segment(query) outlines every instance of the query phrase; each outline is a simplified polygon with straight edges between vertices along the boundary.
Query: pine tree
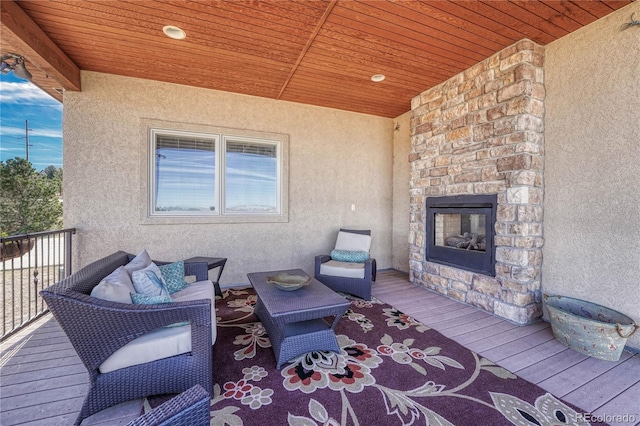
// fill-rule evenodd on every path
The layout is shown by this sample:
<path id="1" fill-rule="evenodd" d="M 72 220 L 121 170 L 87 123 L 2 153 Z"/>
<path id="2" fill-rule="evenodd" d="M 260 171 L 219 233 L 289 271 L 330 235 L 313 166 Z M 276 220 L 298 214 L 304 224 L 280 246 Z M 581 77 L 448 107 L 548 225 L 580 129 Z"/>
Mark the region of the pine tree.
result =
<path id="1" fill-rule="evenodd" d="M 0 230 L 3 236 L 7 236 L 44 231 L 60 228 L 62 224 L 62 204 L 59 199 L 59 184 L 58 179 L 49 179 L 46 174 L 38 173 L 29 162 L 22 158 L 15 158 L 0 163 Z"/>

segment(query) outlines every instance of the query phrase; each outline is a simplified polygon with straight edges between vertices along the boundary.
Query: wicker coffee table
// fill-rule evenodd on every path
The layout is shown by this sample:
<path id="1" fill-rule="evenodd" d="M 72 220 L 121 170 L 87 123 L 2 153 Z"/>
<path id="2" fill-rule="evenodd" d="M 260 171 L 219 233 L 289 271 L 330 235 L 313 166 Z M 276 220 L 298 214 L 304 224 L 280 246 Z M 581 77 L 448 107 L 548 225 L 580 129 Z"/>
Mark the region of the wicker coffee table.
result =
<path id="1" fill-rule="evenodd" d="M 255 308 L 255 312 L 263 324 L 269 336 L 276 359 L 276 368 L 280 368 L 285 363 L 295 357 L 313 351 L 331 351 L 339 353 L 340 349 L 334 331 L 335 326 L 350 305 L 349 301 L 313 278 L 307 286 L 294 291 L 284 291 L 267 282 L 267 278 L 282 273 L 287 273 L 295 275 L 308 275 L 301 269 L 292 270 L 250 273 L 248 278 L 257 294 L 258 298 Z M 325 320 L 333 316 L 332 323 Z"/>

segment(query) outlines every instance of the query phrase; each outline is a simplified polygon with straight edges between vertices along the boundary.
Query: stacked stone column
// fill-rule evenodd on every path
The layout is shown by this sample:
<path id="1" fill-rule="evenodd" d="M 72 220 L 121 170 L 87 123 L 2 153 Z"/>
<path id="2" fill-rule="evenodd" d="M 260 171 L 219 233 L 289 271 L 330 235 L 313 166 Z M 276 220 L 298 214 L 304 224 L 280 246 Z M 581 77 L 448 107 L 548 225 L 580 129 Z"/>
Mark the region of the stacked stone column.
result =
<path id="1" fill-rule="evenodd" d="M 540 274 L 542 259 L 543 232 L 544 98 L 544 48 L 528 40 L 522 40 L 435 87 L 424 92 L 412 100 L 412 136 L 410 194 L 410 275 L 413 282 L 453 298 L 478 307 L 519 324 L 531 322 L 541 316 Z M 495 244 L 496 248 L 496 276 L 492 277 L 425 261 L 425 201 L 428 196 L 498 194 L 498 203 Z"/>

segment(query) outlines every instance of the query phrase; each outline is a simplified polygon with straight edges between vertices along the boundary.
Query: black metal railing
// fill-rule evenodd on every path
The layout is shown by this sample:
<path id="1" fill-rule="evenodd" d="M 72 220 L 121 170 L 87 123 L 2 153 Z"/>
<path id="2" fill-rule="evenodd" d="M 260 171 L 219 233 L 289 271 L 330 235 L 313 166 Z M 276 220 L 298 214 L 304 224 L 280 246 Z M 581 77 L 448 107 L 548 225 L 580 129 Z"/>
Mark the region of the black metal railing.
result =
<path id="1" fill-rule="evenodd" d="M 0 238 L 0 273 L 2 277 L 2 288 L 0 294 L 2 301 L 2 326 L 0 340 L 4 339 L 27 325 L 48 311 L 46 305 L 38 292 L 71 274 L 72 244 L 72 235 L 76 232 L 75 228 L 61 230 L 41 232 L 30 234 L 17 235 Z"/>

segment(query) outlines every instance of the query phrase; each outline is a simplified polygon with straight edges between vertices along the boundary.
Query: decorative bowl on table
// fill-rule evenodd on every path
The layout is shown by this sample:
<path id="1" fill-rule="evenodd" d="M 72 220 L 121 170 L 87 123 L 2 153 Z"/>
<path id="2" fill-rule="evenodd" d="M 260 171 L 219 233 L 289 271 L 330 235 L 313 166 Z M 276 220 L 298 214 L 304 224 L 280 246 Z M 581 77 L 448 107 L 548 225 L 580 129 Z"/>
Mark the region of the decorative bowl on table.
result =
<path id="1" fill-rule="evenodd" d="M 279 289 L 285 291 L 293 291 L 308 285 L 311 281 L 311 277 L 307 275 L 297 275 L 286 273 L 281 273 L 267 278 L 267 282 L 275 285 Z"/>

